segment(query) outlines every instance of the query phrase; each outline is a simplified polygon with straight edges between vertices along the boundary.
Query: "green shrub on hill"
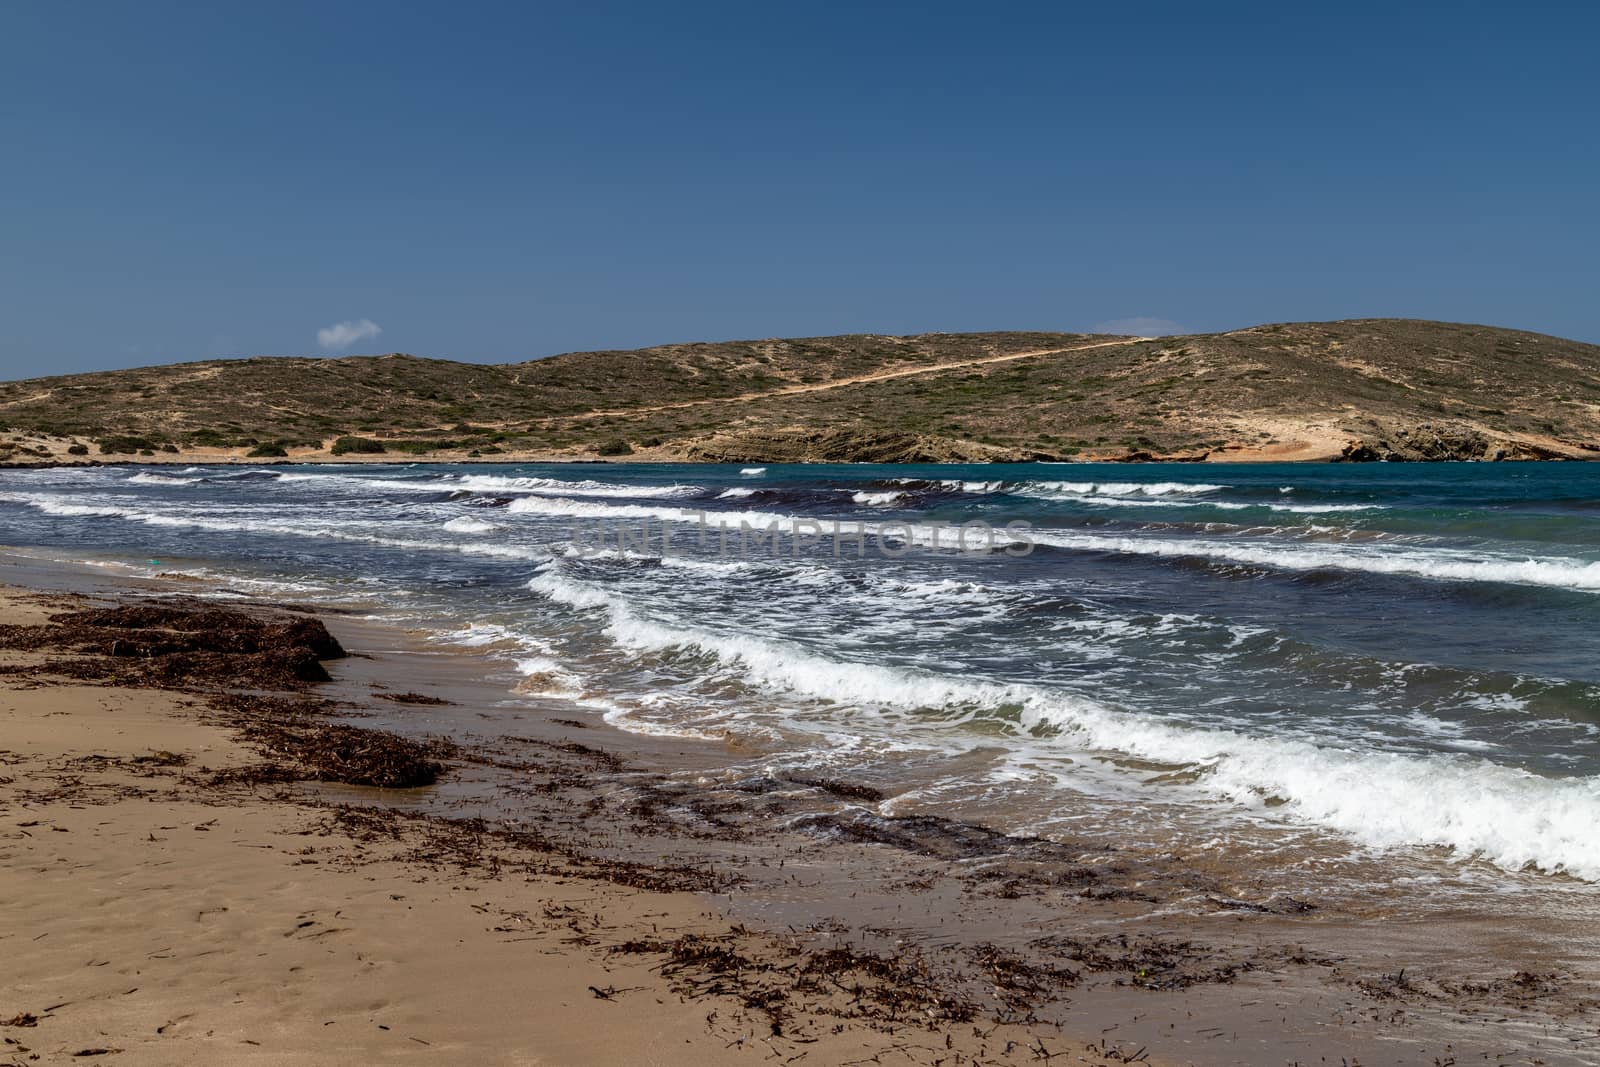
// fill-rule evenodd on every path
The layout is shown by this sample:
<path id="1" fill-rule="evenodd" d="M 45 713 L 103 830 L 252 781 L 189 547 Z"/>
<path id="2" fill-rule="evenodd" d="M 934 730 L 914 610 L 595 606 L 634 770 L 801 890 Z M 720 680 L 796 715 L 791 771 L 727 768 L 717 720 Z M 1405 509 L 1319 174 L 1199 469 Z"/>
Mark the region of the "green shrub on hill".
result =
<path id="1" fill-rule="evenodd" d="M 188 435 L 189 443 L 198 447 L 230 447 L 233 443 L 233 439 L 214 429 L 208 428 L 194 431 Z"/>
<path id="2" fill-rule="evenodd" d="M 390 451 L 414 455 L 422 455 L 434 451 L 452 449 L 458 446 L 456 442 L 448 440 L 403 439 L 384 442 L 384 448 Z"/>
<path id="3" fill-rule="evenodd" d="M 98 441 L 99 450 L 103 454 L 127 454 L 146 453 L 153 454 L 155 443 L 146 438 L 137 436 L 118 435 L 103 438 Z"/>
<path id="4" fill-rule="evenodd" d="M 330 450 L 332 455 L 359 454 L 382 454 L 388 451 L 385 444 L 374 439 L 355 436 L 345 436 L 336 439 Z"/>
<path id="5" fill-rule="evenodd" d="M 282 444 L 274 442 L 266 442 L 258 445 L 247 453 L 247 458 L 280 458 L 287 457 L 288 453 Z"/>

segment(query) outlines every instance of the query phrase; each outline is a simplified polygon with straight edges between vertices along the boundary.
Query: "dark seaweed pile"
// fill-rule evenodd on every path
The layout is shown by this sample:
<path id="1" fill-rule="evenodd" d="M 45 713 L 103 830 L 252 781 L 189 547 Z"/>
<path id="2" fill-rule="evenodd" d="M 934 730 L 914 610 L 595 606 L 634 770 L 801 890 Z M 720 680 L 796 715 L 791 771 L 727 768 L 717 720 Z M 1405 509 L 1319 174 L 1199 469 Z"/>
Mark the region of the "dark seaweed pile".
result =
<path id="1" fill-rule="evenodd" d="M 290 689 L 330 679 L 321 662 L 340 658 L 347 654 L 320 621 L 311 618 L 270 616 L 176 600 L 55 614 L 47 625 L 0 625 L 0 648 L 38 652 L 73 653 L 83 658 L 0 668 L 0 672 L 13 675 L 41 675 L 146 687 L 184 689 Z"/>
<path id="2" fill-rule="evenodd" d="M 55 655 L 43 661 L 0 666 L 0 674 L 188 691 L 206 695 L 211 713 L 265 757 L 265 763 L 225 771 L 214 780 L 257 783 L 308 780 L 388 788 L 409 788 L 433 784 L 457 749 L 446 741 L 409 739 L 390 732 L 332 721 L 344 709 L 329 700 L 266 695 L 330 680 L 322 662 L 345 657 L 346 651 L 319 620 L 265 609 L 240 610 L 179 598 L 151 602 L 57 613 L 44 625 L 0 625 L 0 648 Z M 419 694 L 400 694 L 409 702 L 432 702 Z"/>

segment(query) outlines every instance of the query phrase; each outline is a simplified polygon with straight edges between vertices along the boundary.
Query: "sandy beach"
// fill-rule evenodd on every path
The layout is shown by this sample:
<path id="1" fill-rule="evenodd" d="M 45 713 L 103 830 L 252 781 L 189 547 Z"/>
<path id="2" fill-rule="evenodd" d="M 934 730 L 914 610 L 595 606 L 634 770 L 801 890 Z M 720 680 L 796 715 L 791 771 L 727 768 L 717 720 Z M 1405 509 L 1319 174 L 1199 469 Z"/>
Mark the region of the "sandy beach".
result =
<path id="1" fill-rule="evenodd" d="M 713 885 L 717 878 L 693 870 L 599 861 L 493 832 L 477 822 L 396 819 L 385 807 L 396 791 L 290 792 L 251 779 L 260 757 L 188 692 L 59 683 L 50 677 L 50 655 L 10 652 L 4 696 L 3 852 L 6 1052 L 24 1062 L 107 1055 L 128 1063 L 267 1062 L 722 1063 L 781 1058 L 834 1063 L 892 1053 L 903 1062 L 1024 1062 L 1027 1028 L 956 1025 L 912 975 L 908 1002 L 874 973 L 816 993 L 820 1010 L 777 1014 L 772 1002 L 742 997 L 743 982 L 724 966 L 778 966 L 787 946 L 730 924 L 711 894 L 677 891 L 675 883 Z M 10 626 L 39 625 L 76 601 L 6 589 L 0 602 Z M 1046 1046 L 1073 1062 L 1121 1062 L 1051 1033 Z M 884 1003 L 857 1004 L 857 990 L 881 987 Z"/>
<path id="2" fill-rule="evenodd" d="M 885 808 L 877 789 L 844 780 L 730 777 L 720 771 L 718 744 L 625 734 L 528 686 L 515 709 L 469 655 L 429 647 L 355 617 L 257 601 L 182 599 L 196 584 L 120 579 L 10 559 L 0 601 L 0 953 L 0 1062 L 230 1063 L 451 1062 L 524 1064 L 1439 1063 L 1593 1064 L 1600 1040 L 1591 936 L 1552 920 L 1534 935 L 1481 914 L 1419 917 L 1270 893 L 1247 871 L 1214 869 L 1198 856 L 1150 859 Z"/>

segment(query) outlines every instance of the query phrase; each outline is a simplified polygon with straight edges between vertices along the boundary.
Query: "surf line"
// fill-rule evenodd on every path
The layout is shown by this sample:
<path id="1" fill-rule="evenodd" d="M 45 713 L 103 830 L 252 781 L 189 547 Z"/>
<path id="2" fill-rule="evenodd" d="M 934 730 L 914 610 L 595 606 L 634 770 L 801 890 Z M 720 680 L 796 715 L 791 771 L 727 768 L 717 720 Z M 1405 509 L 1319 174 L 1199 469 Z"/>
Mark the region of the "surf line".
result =
<path id="1" fill-rule="evenodd" d="M 936 554 L 1001 553 L 1015 557 L 1028 556 L 1036 546 L 1027 520 L 1011 520 L 1000 527 L 980 519 L 959 523 L 940 521 L 907 522 L 891 520 L 871 523 L 779 518 L 764 522 L 701 510 L 689 522 L 673 519 L 611 519 L 600 517 L 571 526 L 569 540 L 572 556 L 586 557 L 612 553 L 663 557 L 690 554 L 740 560 L 826 554 L 838 559 L 876 556 L 896 560 L 919 548 Z"/>

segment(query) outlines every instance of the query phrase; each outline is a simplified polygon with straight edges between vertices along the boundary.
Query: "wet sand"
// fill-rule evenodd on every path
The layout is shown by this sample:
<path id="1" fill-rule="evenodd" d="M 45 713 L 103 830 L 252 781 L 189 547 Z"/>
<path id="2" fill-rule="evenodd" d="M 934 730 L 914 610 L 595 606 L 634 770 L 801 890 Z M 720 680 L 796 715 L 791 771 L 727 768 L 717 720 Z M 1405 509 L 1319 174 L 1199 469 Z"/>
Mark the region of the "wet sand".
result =
<path id="1" fill-rule="evenodd" d="M 892 807 L 876 784 L 751 772 L 746 755 L 726 745 L 617 732 L 590 711 L 533 691 L 512 697 L 479 658 L 330 611 L 317 616 L 352 656 L 321 661 L 331 681 L 283 680 L 283 660 L 169 661 L 182 641 L 128 651 L 150 628 L 106 638 L 107 627 L 49 621 L 69 610 L 181 593 L 184 584 L 122 581 L 11 562 L 0 575 L 0 645 L 0 958 L 0 1054 L 38 1063 L 98 1050 L 117 1063 L 253 1062 L 720 1063 L 1594 1063 L 1600 1055 L 1593 934 L 1516 910 L 1448 913 L 1285 894 L 1247 870 L 1092 841 L 1043 841 Z M 438 762 L 436 783 L 399 789 L 347 783 L 375 780 Z M 308 618 L 264 603 L 229 603 L 269 628 Z M 270 667 L 276 693 L 254 693 L 250 673 Z"/>

